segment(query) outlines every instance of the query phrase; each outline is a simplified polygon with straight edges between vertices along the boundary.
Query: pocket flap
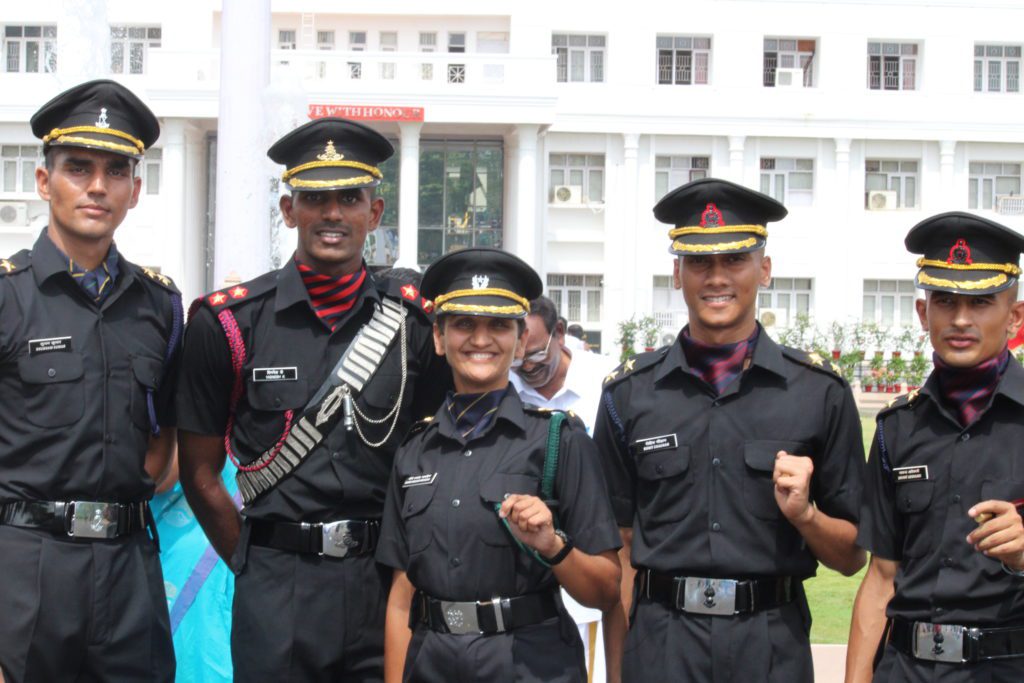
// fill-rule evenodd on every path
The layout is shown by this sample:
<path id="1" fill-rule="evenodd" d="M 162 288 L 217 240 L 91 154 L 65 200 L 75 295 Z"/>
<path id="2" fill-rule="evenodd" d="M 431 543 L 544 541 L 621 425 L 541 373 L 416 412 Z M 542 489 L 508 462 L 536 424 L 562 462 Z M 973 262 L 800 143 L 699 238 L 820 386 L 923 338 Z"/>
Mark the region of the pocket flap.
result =
<path id="1" fill-rule="evenodd" d="M 539 496 L 539 481 L 533 476 L 522 474 L 498 473 L 484 480 L 481 484 L 481 498 L 488 503 L 501 503 L 509 495 L 518 494 Z"/>
<path id="2" fill-rule="evenodd" d="M 303 407 L 310 397 L 307 392 L 307 384 L 305 379 L 301 378 L 293 381 L 249 382 L 247 388 L 247 399 L 253 409 L 265 411 L 274 411 L 295 410 Z"/>
<path id="3" fill-rule="evenodd" d="M 41 354 L 34 356 L 26 356 L 20 359 L 18 363 L 19 374 L 22 381 L 29 384 L 48 384 L 73 381 L 81 378 L 84 373 L 83 362 L 80 354 L 72 352 L 54 352 Z"/>
<path id="4" fill-rule="evenodd" d="M 435 484 L 427 486 L 417 486 L 408 488 L 404 490 L 403 506 L 401 512 L 403 519 L 414 516 L 422 512 L 430 503 L 434 495 L 436 488 Z"/>
<path id="5" fill-rule="evenodd" d="M 1008 480 L 988 480 L 982 482 L 981 491 L 981 502 L 988 500 L 993 500 L 1011 502 L 1024 497 L 1024 482 L 1007 479 Z"/>
<path id="6" fill-rule="evenodd" d="M 933 495 L 934 487 L 934 481 L 915 481 L 896 485 L 896 500 L 897 508 L 900 512 L 907 513 L 921 512 L 929 506 Z"/>
<path id="7" fill-rule="evenodd" d="M 163 369 L 163 363 L 161 360 L 147 357 L 135 357 L 131 359 L 132 370 L 137 382 L 150 389 L 156 390 L 159 386 Z"/>
<path id="8" fill-rule="evenodd" d="M 744 460 L 747 466 L 755 470 L 766 472 L 773 472 L 777 453 L 781 450 L 793 455 L 808 456 L 806 445 L 800 442 L 777 440 L 759 440 L 757 441 L 750 441 L 744 444 Z"/>
<path id="9" fill-rule="evenodd" d="M 680 475 L 688 469 L 690 458 L 690 451 L 689 446 L 679 446 L 678 448 L 650 453 L 643 457 L 637 465 L 637 471 L 639 478 L 647 480 L 655 480 Z"/>

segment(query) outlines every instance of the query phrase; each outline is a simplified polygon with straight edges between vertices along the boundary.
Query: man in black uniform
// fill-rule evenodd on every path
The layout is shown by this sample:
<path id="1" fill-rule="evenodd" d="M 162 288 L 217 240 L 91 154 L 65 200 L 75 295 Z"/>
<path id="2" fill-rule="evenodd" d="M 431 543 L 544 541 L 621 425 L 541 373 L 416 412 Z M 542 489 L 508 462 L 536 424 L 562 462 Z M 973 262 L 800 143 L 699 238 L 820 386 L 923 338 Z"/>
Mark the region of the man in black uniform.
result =
<path id="1" fill-rule="evenodd" d="M 672 345 L 630 359 L 607 377 L 595 434 L 619 524 L 626 540 L 632 539 L 630 580 L 635 572 L 633 612 L 622 663 L 623 681 L 810 681 L 813 676 L 808 635 L 810 620 L 802 585 L 821 562 L 848 575 L 862 567 L 865 555 L 854 546 L 863 461 L 859 419 L 849 387 L 820 356 L 778 346 L 755 322 L 756 290 L 770 283 L 771 261 L 764 253 L 767 222 L 783 219 L 787 210 L 767 196 L 719 179 L 702 179 L 667 194 L 654 209 L 657 219 L 672 224 L 670 253 L 676 256 L 674 278 L 686 301 L 691 321 Z M 613 671 L 626 620 L 621 613 L 607 620 L 610 667 Z"/>
<path id="2" fill-rule="evenodd" d="M 918 314 L 932 341 L 935 367 L 922 389 L 903 396 L 878 415 L 866 481 L 858 543 L 873 555 L 855 603 L 847 662 L 847 683 L 872 681 L 872 660 L 879 655 L 874 681 L 929 681 L 1007 683 L 1024 681 L 1024 529 L 1018 507 L 1024 502 L 1024 371 L 1007 350 L 1007 340 L 1024 324 L 1024 303 L 1016 301 L 1023 237 L 1004 226 L 967 213 L 953 212 L 927 218 L 912 229 L 905 240 L 909 252 L 919 254 L 917 284 L 928 298 L 916 301 Z"/>
<path id="3" fill-rule="evenodd" d="M 157 120 L 145 104 L 124 87 L 110 81 L 93 81 L 74 87 L 45 104 L 31 119 L 32 132 L 44 141 L 45 167 L 35 170 L 38 194 L 49 203 L 49 222 L 33 247 L 0 262 L 0 517 L 0 666 L 7 683 L 95 680 L 139 681 L 174 680 L 174 658 L 161 570 L 147 502 L 168 465 L 174 444 L 173 380 L 182 323 L 180 296 L 168 278 L 128 262 L 114 246 L 113 234 L 138 199 L 142 181 L 133 175 L 136 164 L 160 133 Z"/>
<path id="4" fill-rule="evenodd" d="M 187 330 L 178 405 L 181 417 L 181 480 L 188 499 L 215 548 L 237 573 L 233 613 L 232 650 L 236 680 L 375 681 L 382 679 L 383 624 L 388 578 L 372 560 L 394 451 L 413 420 L 435 411 L 446 389 L 446 368 L 432 352 L 429 306 L 414 284 L 372 277 L 361 258 L 366 234 L 376 228 L 385 207 L 374 191 L 382 177 L 377 165 L 394 153 L 389 142 L 370 128 L 343 119 L 318 119 L 286 135 L 268 150 L 270 158 L 287 166 L 283 177 L 293 192 L 280 201 L 286 224 L 299 230 L 298 251 L 285 266 L 246 283 L 202 297 Z M 226 455 L 238 463 L 245 524 L 219 480 Z"/>

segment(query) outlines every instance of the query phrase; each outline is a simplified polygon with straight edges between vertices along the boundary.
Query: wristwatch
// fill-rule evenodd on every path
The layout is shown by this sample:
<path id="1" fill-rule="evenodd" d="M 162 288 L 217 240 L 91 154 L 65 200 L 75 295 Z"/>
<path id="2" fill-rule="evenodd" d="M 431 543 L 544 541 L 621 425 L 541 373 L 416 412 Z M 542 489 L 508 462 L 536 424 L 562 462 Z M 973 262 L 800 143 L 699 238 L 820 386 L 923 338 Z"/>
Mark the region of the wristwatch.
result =
<path id="1" fill-rule="evenodd" d="M 575 546 L 572 539 L 567 533 L 559 529 L 553 531 L 558 537 L 562 539 L 564 545 L 562 549 L 552 557 L 548 558 L 544 558 L 548 565 L 553 566 L 557 565 L 565 559 Z"/>

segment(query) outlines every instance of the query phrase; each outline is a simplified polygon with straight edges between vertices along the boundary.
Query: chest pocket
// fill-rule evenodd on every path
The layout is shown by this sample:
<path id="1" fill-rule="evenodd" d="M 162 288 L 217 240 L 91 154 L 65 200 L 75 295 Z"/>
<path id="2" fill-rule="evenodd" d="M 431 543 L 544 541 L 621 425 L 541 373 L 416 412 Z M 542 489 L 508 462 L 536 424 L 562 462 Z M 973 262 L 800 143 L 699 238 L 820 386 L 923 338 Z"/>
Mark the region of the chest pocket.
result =
<path id="1" fill-rule="evenodd" d="M 676 447 L 641 455 L 636 465 L 637 473 L 637 497 L 636 502 L 639 516 L 647 523 L 660 524 L 679 521 L 684 517 L 688 506 L 686 495 L 692 484 L 688 475 L 691 455 L 689 446 L 683 445 Z"/>
<path id="2" fill-rule="evenodd" d="M 59 427 L 73 424 L 82 418 L 84 411 L 84 367 L 81 355 L 74 352 L 55 352 L 23 357 L 18 361 L 18 369 L 25 393 L 21 398 L 27 421 L 39 427 Z"/>
<path id="3" fill-rule="evenodd" d="M 433 537 L 433 531 L 429 522 L 427 511 L 434 497 L 437 487 L 435 483 L 431 485 L 415 486 L 405 489 L 401 511 L 408 549 L 410 555 L 421 552 L 429 546 Z M 400 476 L 400 480 L 405 480 L 406 476 Z"/>
<path id="4" fill-rule="evenodd" d="M 935 481 L 914 481 L 896 485 L 896 510 L 904 518 L 904 532 L 903 555 L 907 557 L 921 557 L 933 549 L 934 529 L 935 525 L 932 512 L 932 503 Z"/>
<path id="5" fill-rule="evenodd" d="M 133 378 L 130 394 L 130 410 L 133 422 L 139 428 L 147 430 L 151 428 L 148 411 L 147 393 L 158 389 L 162 377 L 163 363 L 161 359 L 139 356 L 131 357 L 131 367 Z"/>
<path id="6" fill-rule="evenodd" d="M 272 446 L 280 437 L 285 426 L 284 413 L 287 409 L 299 412 L 309 398 L 306 380 L 300 376 L 296 381 L 255 382 L 248 381 L 246 388 L 246 400 L 248 408 L 240 406 L 236 419 L 236 434 L 242 438 L 248 447 L 254 450 L 262 450 Z"/>
<path id="7" fill-rule="evenodd" d="M 779 521 L 782 517 L 782 513 L 775 499 L 773 477 L 777 452 L 781 450 L 793 455 L 809 456 L 807 445 L 800 442 L 773 440 L 748 441 L 744 446 L 744 459 L 745 467 L 743 485 L 743 496 L 749 511 L 756 517 L 768 521 Z"/>
<path id="8" fill-rule="evenodd" d="M 480 538 L 485 544 L 493 546 L 511 546 L 515 544 L 495 510 L 495 506 L 501 504 L 508 495 L 517 494 L 540 496 L 540 487 L 538 479 L 526 474 L 498 473 L 491 476 L 482 482 L 480 488 L 480 493 L 485 511 L 484 517 L 480 526 Z"/>

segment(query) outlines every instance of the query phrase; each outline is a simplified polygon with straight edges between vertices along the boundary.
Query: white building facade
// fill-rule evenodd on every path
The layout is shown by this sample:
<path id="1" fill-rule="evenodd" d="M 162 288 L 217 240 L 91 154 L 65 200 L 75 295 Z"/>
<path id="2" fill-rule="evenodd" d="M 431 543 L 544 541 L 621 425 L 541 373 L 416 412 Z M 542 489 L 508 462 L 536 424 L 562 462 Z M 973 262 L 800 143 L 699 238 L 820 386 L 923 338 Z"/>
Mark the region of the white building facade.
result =
<path id="1" fill-rule="evenodd" d="M 776 196 L 790 208 L 790 217 L 769 229 L 775 279 L 758 302 L 783 322 L 805 312 L 820 321 L 864 319 L 896 328 L 912 322 L 914 267 L 901 242 L 908 229 L 925 216 L 953 209 L 977 211 L 1018 230 L 1023 229 L 1024 99 L 1021 88 L 1024 3 L 996 1 L 835 2 L 707 0 L 673 3 L 496 3 L 379 1 L 357 15 L 328 0 L 269 0 L 269 12 L 245 19 L 262 37 L 252 58 L 269 61 L 269 83 L 218 121 L 221 79 L 220 44 L 228 3 L 193 0 L 156 4 L 111 0 L 104 5 L 43 0 L 4 5 L 0 116 L 0 253 L 29 247 L 45 221 L 46 205 L 36 197 L 32 175 L 41 150 L 26 121 L 43 101 L 85 77 L 108 76 L 122 81 L 147 101 L 161 120 L 162 135 L 141 166 L 144 195 L 116 237 L 128 258 L 171 275 L 190 298 L 220 284 L 214 273 L 251 277 L 288 257 L 295 239 L 272 214 L 277 170 L 264 155 L 273 140 L 309 116 L 340 115 L 361 119 L 393 140 L 397 154 L 385 167 L 388 210 L 366 253 L 370 265 L 426 266 L 441 254 L 464 245 L 502 246 L 534 264 L 569 322 L 578 322 L 608 351 L 624 318 L 655 313 L 667 334 L 686 321 L 681 295 L 672 289 L 667 227 L 654 220 L 650 208 L 670 188 L 707 175 L 733 180 Z M 221 163 L 260 169 L 272 195 L 226 217 L 216 212 L 218 134 L 243 124 L 255 131 L 245 151 Z M 261 245 L 267 259 L 224 247 L 241 239 Z M 80 68 L 89 52 L 100 55 L 92 72 Z"/>

